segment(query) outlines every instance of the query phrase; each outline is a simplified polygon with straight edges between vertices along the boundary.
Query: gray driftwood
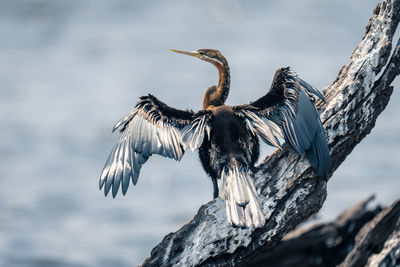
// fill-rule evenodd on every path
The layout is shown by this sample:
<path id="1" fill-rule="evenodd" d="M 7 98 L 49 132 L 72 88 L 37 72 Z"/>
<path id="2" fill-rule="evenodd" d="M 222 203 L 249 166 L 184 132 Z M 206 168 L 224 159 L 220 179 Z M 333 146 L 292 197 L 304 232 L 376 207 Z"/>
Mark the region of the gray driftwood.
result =
<path id="1" fill-rule="evenodd" d="M 320 209 L 327 195 L 326 182 L 322 181 L 311 168 L 306 159 L 284 149 L 274 153 L 264 161 L 254 180 L 259 196 L 259 200 L 267 220 L 264 227 L 255 229 L 239 229 L 231 227 L 226 220 L 224 203 L 219 198 L 201 206 L 194 218 L 175 233 L 170 233 L 152 251 L 150 257 L 144 261 L 143 266 L 238 266 L 261 251 L 275 247 L 280 240 L 300 223 Z M 353 53 L 348 64 L 342 67 L 333 84 L 323 89 L 327 101 L 326 105 L 319 104 L 322 119 L 326 132 L 335 171 L 354 148 L 372 129 L 378 116 L 385 109 L 393 90 L 391 83 L 400 71 L 400 53 L 399 42 L 392 54 L 392 39 L 400 18 L 400 0 L 385 0 L 375 8 L 366 29 L 365 35 Z"/>
<path id="2" fill-rule="evenodd" d="M 400 199 L 396 201 L 393 205 L 383 210 L 379 206 L 368 210 L 367 205 L 374 197 L 370 197 L 348 209 L 341 214 L 332 222 L 304 227 L 299 227 L 285 236 L 275 248 L 264 251 L 260 251 L 257 256 L 252 259 L 247 260 L 244 265 L 250 267 L 262 266 L 265 267 L 311 267 L 316 266 L 333 267 L 337 266 L 341 263 L 340 267 L 371 266 L 377 266 L 394 267 L 400 263 Z"/>
<path id="3" fill-rule="evenodd" d="M 370 222 L 363 227 L 357 235 L 355 239 L 355 243 L 354 247 L 339 267 L 344 267 L 383 266 L 387 267 L 396 266 L 400 266 L 400 199 L 391 204 L 392 205 L 381 212 Z"/>

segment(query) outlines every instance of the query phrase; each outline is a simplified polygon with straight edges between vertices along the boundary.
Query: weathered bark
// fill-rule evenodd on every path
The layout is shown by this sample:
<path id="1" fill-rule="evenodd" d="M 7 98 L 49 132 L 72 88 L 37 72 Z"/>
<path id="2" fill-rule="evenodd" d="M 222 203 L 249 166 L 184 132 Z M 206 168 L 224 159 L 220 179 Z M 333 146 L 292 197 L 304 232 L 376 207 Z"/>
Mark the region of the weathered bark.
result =
<path id="1" fill-rule="evenodd" d="M 383 244 L 383 248 L 377 253 L 372 253 L 369 257 L 367 262 L 366 267 L 396 267 L 400 266 L 400 220 L 398 219 L 394 230 L 387 239 L 385 243 Z"/>
<path id="2" fill-rule="evenodd" d="M 382 209 L 367 210 L 367 204 L 373 199 L 372 197 L 357 204 L 343 212 L 335 221 L 328 223 L 315 225 L 311 227 L 301 227 L 297 228 L 288 234 L 272 249 L 258 252 L 259 256 L 246 262 L 247 266 L 284 267 L 296 266 L 300 267 L 323 266 L 328 267 L 335 266 L 341 263 L 347 256 L 349 247 L 354 247 L 354 240 L 356 235 L 363 226 L 368 222 L 372 220 Z"/>
<path id="3" fill-rule="evenodd" d="M 366 266 L 368 261 L 368 266 L 377 266 L 394 267 L 400 260 L 400 198 L 392 205 L 384 210 L 379 207 L 371 209 L 367 209 L 367 205 L 374 197 L 370 197 L 348 209 L 338 216 L 336 220 L 332 222 L 305 227 L 300 227 L 291 232 L 282 239 L 275 248 L 262 252 L 256 257 L 245 262 L 245 266 L 252 267 L 260 266 L 267 267 L 312 267 L 317 266 L 334 267 L 342 263 L 340 267 Z"/>
<path id="4" fill-rule="evenodd" d="M 160 244 L 153 249 L 150 257 L 145 260 L 142 266 L 228 266 L 239 265 L 259 251 L 272 248 L 289 232 L 311 215 L 319 211 L 326 197 L 326 182 L 322 181 L 311 168 L 306 159 L 285 149 L 277 151 L 264 161 L 254 180 L 261 206 L 267 219 L 265 226 L 255 229 L 239 229 L 231 227 L 227 222 L 225 214 L 225 206 L 222 200 L 216 199 L 202 206 L 195 217 L 178 231 L 167 235 Z M 333 162 L 333 167 L 335 171 L 354 148 L 372 129 L 378 116 L 386 107 L 393 89 L 390 85 L 400 71 L 400 52 L 399 43 L 391 55 L 392 39 L 400 18 L 400 0 L 386 0 L 377 6 L 366 28 L 366 33 L 358 47 L 354 51 L 348 65 L 343 66 L 333 84 L 325 88 L 326 105 L 319 104 Z"/>
<path id="5" fill-rule="evenodd" d="M 381 212 L 370 222 L 362 228 L 356 237 L 354 247 L 343 262 L 339 267 L 348 267 L 379 266 L 394 266 L 400 263 L 400 200 L 396 200 L 392 205 Z"/>

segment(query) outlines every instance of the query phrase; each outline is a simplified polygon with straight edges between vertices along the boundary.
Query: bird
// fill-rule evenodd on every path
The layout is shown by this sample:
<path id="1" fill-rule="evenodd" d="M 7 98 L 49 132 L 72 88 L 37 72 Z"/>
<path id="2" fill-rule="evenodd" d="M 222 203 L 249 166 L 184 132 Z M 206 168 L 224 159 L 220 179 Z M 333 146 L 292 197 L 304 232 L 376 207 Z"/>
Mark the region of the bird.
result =
<path id="1" fill-rule="evenodd" d="M 270 89 L 265 95 L 248 104 L 232 106 L 225 104 L 230 90 L 230 70 L 227 60 L 219 50 L 211 49 L 200 49 L 192 52 L 173 49 L 169 51 L 198 58 L 215 66 L 218 72 L 218 84 L 208 87 L 204 94 L 201 110 L 197 111 L 176 109 L 166 104 L 151 94 L 140 97 L 133 110 L 116 123 L 112 131 L 120 130 L 120 136 L 107 159 L 100 177 L 99 185 L 100 191 L 104 187 L 105 197 L 111 189 L 114 198 L 121 187 L 124 196 L 127 191 L 131 180 L 135 186 L 142 166 L 153 153 L 179 161 L 187 150 L 198 151 L 202 166 L 211 179 L 213 186 L 213 198 L 220 198 L 225 201 L 226 216 L 230 226 L 242 228 L 262 227 L 266 220 L 258 200 L 258 196 L 253 181 L 260 152 L 260 141 L 282 150 L 282 141 L 288 144 L 289 149 L 300 155 L 304 154 L 319 177 L 326 181 L 332 168 L 332 164 L 324 128 L 315 105 L 318 98 L 325 102 L 323 94 L 299 77 L 290 67 L 279 68 L 275 73 Z"/>

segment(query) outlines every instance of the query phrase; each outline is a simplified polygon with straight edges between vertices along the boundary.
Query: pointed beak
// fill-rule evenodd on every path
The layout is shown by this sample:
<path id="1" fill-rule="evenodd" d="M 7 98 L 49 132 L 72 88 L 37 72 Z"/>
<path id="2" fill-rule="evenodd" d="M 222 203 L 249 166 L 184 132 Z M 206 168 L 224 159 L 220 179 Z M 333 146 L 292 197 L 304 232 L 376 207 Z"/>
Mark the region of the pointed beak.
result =
<path id="1" fill-rule="evenodd" d="M 186 55 L 193 56 L 199 58 L 201 58 L 201 54 L 196 51 L 192 51 L 192 52 L 185 51 L 173 49 L 169 49 L 170 51 Z"/>

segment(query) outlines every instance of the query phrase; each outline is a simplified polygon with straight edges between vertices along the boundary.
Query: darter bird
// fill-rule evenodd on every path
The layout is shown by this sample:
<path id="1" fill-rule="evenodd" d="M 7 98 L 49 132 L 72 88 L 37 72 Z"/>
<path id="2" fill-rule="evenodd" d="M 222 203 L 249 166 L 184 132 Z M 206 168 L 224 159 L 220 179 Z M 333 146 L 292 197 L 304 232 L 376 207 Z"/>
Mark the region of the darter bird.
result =
<path id="1" fill-rule="evenodd" d="M 130 181 L 136 186 L 141 167 L 153 153 L 180 161 L 186 149 L 198 150 L 202 166 L 213 182 L 213 197 L 225 200 L 227 219 L 231 225 L 239 227 L 262 227 L 266 222 L 259 204 L 257 193 L 252 181 L 252 174 L 259 156 L 259 139 L 272 146 L 281 148 L 280 139 L 284 139 L 292 150 L 301 155 L 305 153 L 308 160 L 321 179 L 326 179 L 332 167 L 324 130 L 314 103 L 317 97 L 325 102 L 322 94 L 299 77 L 289 67 L 277 69 L 270 90 L 266 95 L 249 104 L 234 106 L 225 105 L 230 88 L 230 69 L 227 61 L 220 51 L 211 49 L 202 49 L 192 52 L 170 49 L 174 52 L 195 57 L 212 64 L 217 68 L 219 77 L 218 85 L 209 87 L 205 92 L 203 100 L 203 109 L 197 112 L 180 110 L 170 107 L 152 95 L 142 96 L 132 111 L 115 124 L 113 131 L 119 129 L 121 136 L 109 155 L 101 175 L 99 184 L 106 196 L 111 188 L 114 198 L 121 185 L 122 193 L 126 194 Z"/>

